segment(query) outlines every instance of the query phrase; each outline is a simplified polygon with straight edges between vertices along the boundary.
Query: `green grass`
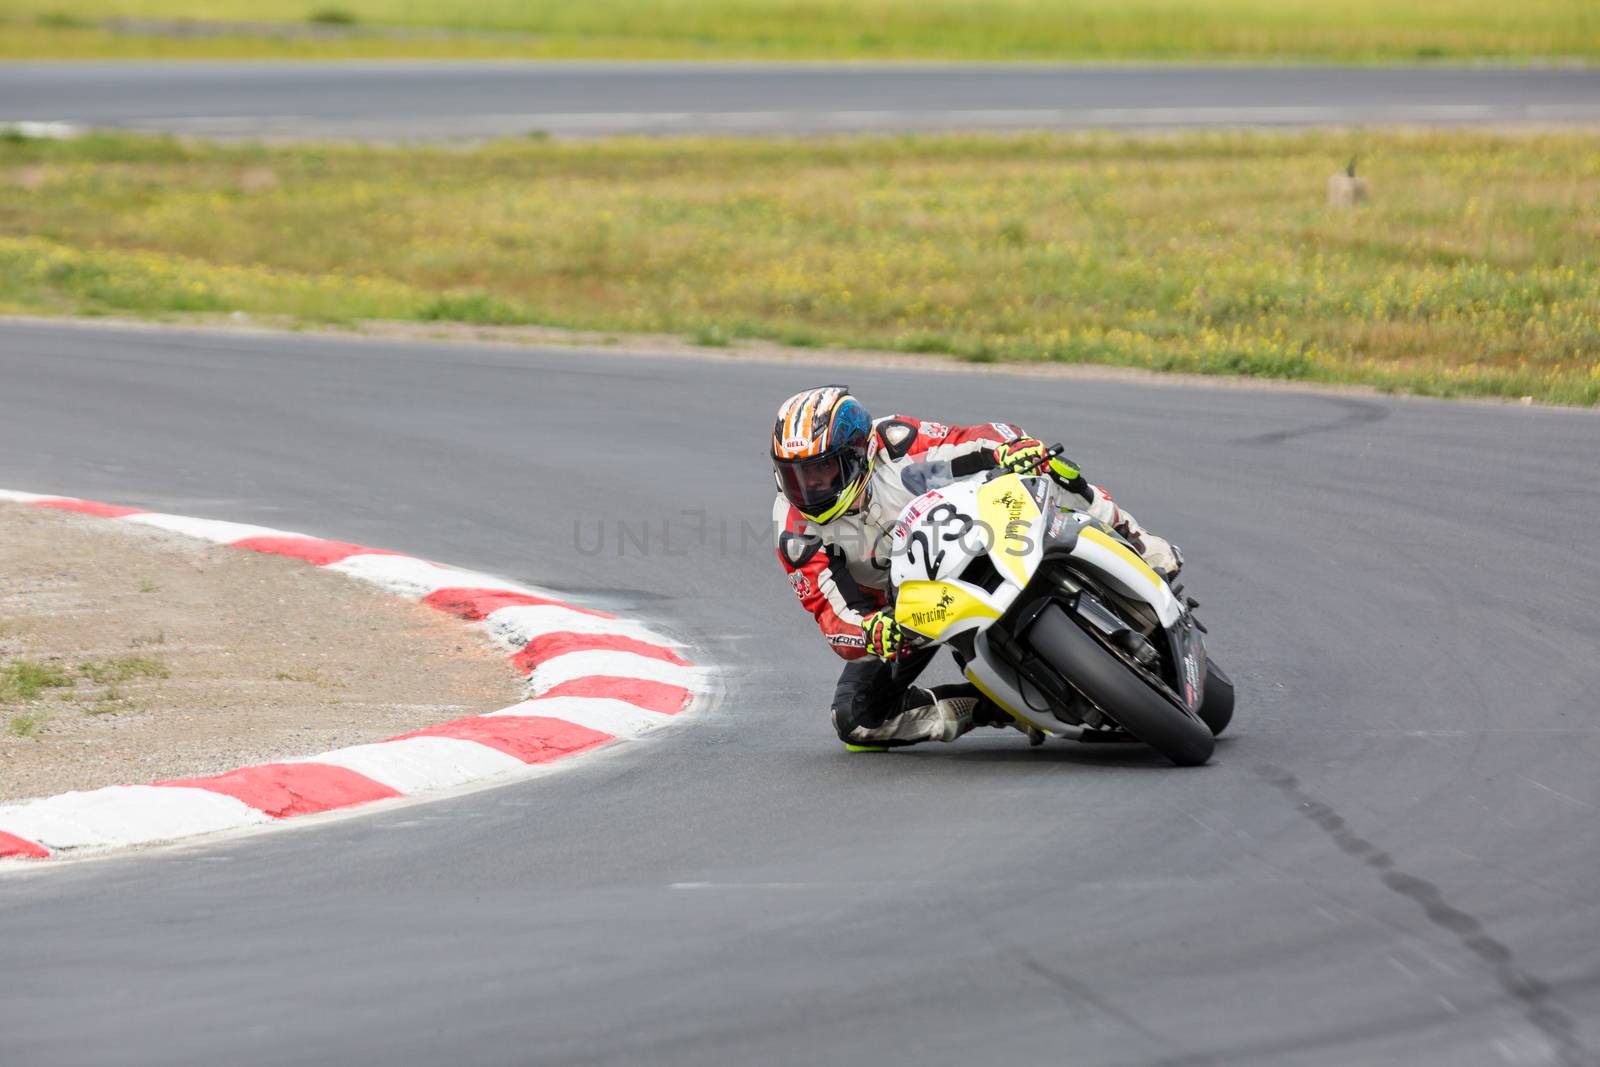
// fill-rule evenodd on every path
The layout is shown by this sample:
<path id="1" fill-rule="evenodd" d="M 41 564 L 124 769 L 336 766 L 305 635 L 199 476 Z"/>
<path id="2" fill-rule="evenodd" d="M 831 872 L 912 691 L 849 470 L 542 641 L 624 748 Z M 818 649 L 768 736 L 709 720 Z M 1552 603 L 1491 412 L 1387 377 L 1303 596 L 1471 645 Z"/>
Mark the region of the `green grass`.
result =
<path id="1" fill-rule="evenodd" d="M 65 668 L 55 663 L 24 660 L 16 660 L 0 669 L 0 704 L 24 703 L 39 699 L 45 690 L 53 688 L 70 688 L 75 680 Z"/>
<path id="2" fill-rule="evenodd" d="M 136 679 L 166 679 L 170 672 L 161 661 L 145 657 L 122 657 L 99 661 L 86 661 L 73 668 L 51 661 L 15 660 L 0 670 L 0 705 L 34 704 L 53 690 L 64 690 L 63 697 L 73 700 L 86 714 L 100 716 L 130 709 L 128 694 L 118 687 Z M 35 706 L 15 712 L 7 721 L 7 728 L 14 736 L 37 737 L 54 714 L 47 708 Z M 75 688 L 81 680 L 105 688 L 97 694 L 84 694 Z"/>
<path id="3" fill-rule="evenodd" d="M 482 292 L 466 292 L 441 295 L 422 308 L 417 317 L 425 321 L 465 322 L 486 325 L 512 325 L 528 323 L 532 320 L 514 306 Z"/>
<path id="4" fill-rule="evenodd" d="M 335 26 L 353 26 L 359 21 L 358 17 L 347 9 L 339 8 L 320 8 L 311 12 L 307 17 L 307 21 L 316 24 Z"/>
<path id="5" fill-rule="evenodd" d="M 1600 57 L 1600 14 L 1591 0 L 1528 0 L 1512 6 L 1493 0 L 1343 0 L 929 0 L 476 0 L 468 5 L 440 0 L 349 0 L 331 8 L 302 0 L 214 0 L 200 8 L 188 0 L 10 0 L 0 30 L 0 57 L 32 59 L 107 56 L 147 57 L 516 56 L 559 58 L 1125 59 L 1284 58 L 1354 61 L 1485 58 Z M 204 36 L 114 32 L 101 26 L 108 17 L 280 23 L 283 31 Z M 292 33 L 310 24 L 349 31 L 341 35 Z"/>
<path id="6" fill-rule="evenodd" d="M 686 334 L 685 339 L 693 344 L 705 347 L 726 347 L 730 345 L 732 340 L 727 330 L 719 323 L 715 321 L 708 321 L 697 324 Z"/>
<path id="7" fill-rule="evenodd" d="M 8 731 L 15 736 L 22 737 L 37 737 L 41 732 L 52 716 L 48 710 L 34 710 L 26 712 L 19 712 L 10 717 L 7 726 Z"/>
<path id="8" fill-rule="evenodd" d="M 227 146 L 128 136 L 0 145 L 0 311 L 161 316 L 239 311 L 318 323 L 371 319 L 561 326 L 608 333 L 659 332 L 719 345 L 745 339 L 945 354 L 970 360 L 1063 362 L 1350 383 L 1450 396 L 1523 396 L 1587 406 L 1600 398 L 1600 142 L 1590 133 L 1499 134 L 1455 131 L 922 137 L 817 141 L 505 141 L 473 150 Z M 1354 209 L 1326 205 L 1326 179 L 1357 152 L 1373 198 Z"/>
<path id="9" fill-rule="evenodd" d="M 99 662 L 88 662 L 80 665 L 78 669 L 80 674 L 95 684 L 113 686 L 138 678 L 166 679 L 170 673 L 161 661 L 144 657 L 123 657 Z"/>

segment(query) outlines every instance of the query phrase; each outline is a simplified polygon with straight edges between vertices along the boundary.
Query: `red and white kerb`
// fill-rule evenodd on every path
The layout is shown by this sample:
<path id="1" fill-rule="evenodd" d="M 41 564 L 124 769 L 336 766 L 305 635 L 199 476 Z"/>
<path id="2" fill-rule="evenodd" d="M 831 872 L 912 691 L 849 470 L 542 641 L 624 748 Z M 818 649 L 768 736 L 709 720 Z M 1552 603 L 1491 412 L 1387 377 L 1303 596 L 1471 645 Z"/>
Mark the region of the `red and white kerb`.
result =
<path id="1" fill-rule="evenodd" d="M 683 657 L 680 643 L 616 615 L 571 604 L 530 586 L 373 548 L 252 525 L 158 513 L 80 499 L 0 490 L 0 499 L 140 524 L 232 547 L 295 558 L 372 584 L 475 624 L 508 653 L 529 680 L 528 700 L 494 712 L 431 726 L 399 737 L 210 776 L 81 791 L 0 806 L 0 857 L 44 858 L 62 852 L 147 844 L 286 820 L 297 816 L 496 782 L 668 724 L 706 689 L 708 672 Z"/>

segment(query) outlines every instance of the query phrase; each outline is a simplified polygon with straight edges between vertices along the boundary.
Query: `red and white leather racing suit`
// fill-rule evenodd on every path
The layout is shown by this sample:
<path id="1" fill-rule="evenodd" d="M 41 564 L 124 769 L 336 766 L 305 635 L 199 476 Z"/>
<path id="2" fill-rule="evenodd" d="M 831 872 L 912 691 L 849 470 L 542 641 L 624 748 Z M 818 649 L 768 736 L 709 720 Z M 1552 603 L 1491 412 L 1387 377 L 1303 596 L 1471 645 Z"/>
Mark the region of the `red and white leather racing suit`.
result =
<path id="1" fill-rule="evenodd" d="M 835 725 L 845 742 L 884 747 L 926 740 L 950 740 L 969 727 L 974 700 L 957 699 L 965 724 L 956 725 L 939 692 L 908 688 L 930 654 L 892 674 L 881 660 L 865 661 L 864 617 L 886 605 L 890 534 L 904 505 L 942 482 L 994 468 L 993 450 L 1004 442 L 1028 435 L 1014 425 L 1001 422 L 956 426 L 897 415 L 875 420 L 868 448 L 870 471 L 862 506 L 823 525 L 810 522 L 779 493 L 774 510 L 777 553 L 798 598 L 815 619 L 833 650 L 851 663 L 840 678 L 833 709 Z M 1069 502 L 1119 531 L 1156 570 L 1175 571 L 1178 563 L 1168 542 L 1143 530 L 1132 516 L 1118 507 L 1106 491 L 1081 479 L 1065 488 L 1077 498 Z M 949 687 L 954 698 L 963 698 L 962 687 Z"/>

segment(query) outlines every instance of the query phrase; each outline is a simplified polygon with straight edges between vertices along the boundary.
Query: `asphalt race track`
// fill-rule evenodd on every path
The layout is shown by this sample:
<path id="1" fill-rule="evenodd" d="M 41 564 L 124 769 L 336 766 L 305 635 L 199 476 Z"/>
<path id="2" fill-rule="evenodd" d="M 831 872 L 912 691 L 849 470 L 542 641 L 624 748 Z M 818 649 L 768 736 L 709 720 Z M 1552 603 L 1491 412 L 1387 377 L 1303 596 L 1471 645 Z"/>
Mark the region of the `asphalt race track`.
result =
<path id="1" fill-rule="evenodd" d="M 528 579 L 669 622 L 725 669 L 726 693 L 695 721 L 538 780 L 451 800 L 256 837 L 9 872 L 0 878 L 0 1040 L 7 1065 L 374 1063 L 589 1064 L 1560 1065 L 1594 1064 L 1600 1041 L 1600 728 L 1596 715 L 1600 418 L 1591 412 L 1256 390 L 587 355 L 507 348 L 10 324 L 0 328 L 0 484 L 329 534 Z M 764 449 L 772 408 L 794 388 L 842 377 L 876 413 L 900 410 L 950 420 L 1015 419 L 1069 451 L 1145 522 L 1183 544 L 1213 647 L 1242 692 L 1236 724 L 1209 767 L 1177 771 L 1141 750 L 1032 749 L 1010 730 L 890 755 L 848 755 L 830 732 L 824 706 L 837 665 L 794 600 L 765 541 L 772 489 Z"/>
<path id="2" fill-rule="evenodd" d="M 498 136 L 705 133 L 769 134 L 865 131 L 1229 125 L 1600 121 L 1600 69 L 1560 68 L 1101 65 L 576 63 L 379 61 L 362 63 L 80 62 L 0 65 L 0 121 L 50 121 L 229 138 L 366 138 L 383 140 Z"/>

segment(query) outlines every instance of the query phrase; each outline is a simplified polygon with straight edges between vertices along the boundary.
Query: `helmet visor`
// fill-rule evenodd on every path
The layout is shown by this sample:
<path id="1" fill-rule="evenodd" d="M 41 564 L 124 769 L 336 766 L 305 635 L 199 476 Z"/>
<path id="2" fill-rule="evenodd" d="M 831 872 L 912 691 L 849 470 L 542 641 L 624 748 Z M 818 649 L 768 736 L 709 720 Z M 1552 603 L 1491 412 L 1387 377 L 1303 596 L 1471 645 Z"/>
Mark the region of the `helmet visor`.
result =
<path id="1" fill-rule="evenodd" d="M 781 490 L 790 503 L 804 515 L 814 518 L 824 515 L 837 504 L 841 497 L 859 477 L 864 461 L 859 452 L 845 447 L 816 458 L 774 459 L 774 467 Z"/>

